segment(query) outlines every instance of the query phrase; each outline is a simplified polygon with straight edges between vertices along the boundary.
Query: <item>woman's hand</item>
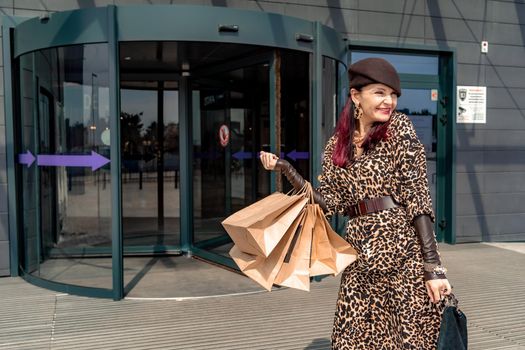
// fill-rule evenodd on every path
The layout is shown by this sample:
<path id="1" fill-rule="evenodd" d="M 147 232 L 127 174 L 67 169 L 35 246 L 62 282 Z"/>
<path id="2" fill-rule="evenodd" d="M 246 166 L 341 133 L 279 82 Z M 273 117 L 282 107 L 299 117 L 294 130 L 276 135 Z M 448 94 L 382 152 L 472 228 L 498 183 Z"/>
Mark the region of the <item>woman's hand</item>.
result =
<path id="1" fill-rule="evenodd" d="M 276 155 L 268 152 L 261 151 L 260 154 L 260 159 L 263 166 L 266 170 L 274 170 L 276 164 L 278 159 L 279 159 Z"/>
<path id="2" fill-rule="evenodd" d="M 445 295 L 449 295 L 451 292 L 451 286 L 447 279 L 435 279 L 431 280 L 427 280 L 425 283 L 428 295 L 433 303 L 437 303 L 442 300 Z"/>

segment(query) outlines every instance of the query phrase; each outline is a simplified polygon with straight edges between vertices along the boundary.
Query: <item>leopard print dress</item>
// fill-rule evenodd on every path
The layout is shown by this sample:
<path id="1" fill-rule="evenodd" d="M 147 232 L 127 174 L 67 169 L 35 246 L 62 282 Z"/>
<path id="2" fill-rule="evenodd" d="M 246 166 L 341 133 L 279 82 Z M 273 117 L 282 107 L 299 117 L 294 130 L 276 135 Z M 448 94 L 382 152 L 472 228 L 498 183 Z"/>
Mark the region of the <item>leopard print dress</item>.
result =
<path id="1" fill-rule="evenodd" d="M 332 336 L 332 348 L 338 350 L 409 349 L 426 350 L 435 349 L 443 306 L 432 304 L 427 294 L 423 276 L 423 260 L 420 245 L 412 221 L 417 215 L 428 214 L 434 219 L 426 172 L 426 159 L 423 145 L 418 139 L 411 121 L 406 115 L 396 112 L 391 117 L 388 139 L 379 142 L 372 150 L 363 154 L 346 168 L 335 166 L 331 159 L 336 139 L 334 135 L 327 143 L 323 157 L 319 190 L 324 196 L 328 209 L 328 216 L 337 213 L 345 214 L 348 206 L 364 199 L 390 195 L 402 206 L 350 219 L 346 228 L 346 239 L 357 251 L 359 258 L 342 273 Z"/>

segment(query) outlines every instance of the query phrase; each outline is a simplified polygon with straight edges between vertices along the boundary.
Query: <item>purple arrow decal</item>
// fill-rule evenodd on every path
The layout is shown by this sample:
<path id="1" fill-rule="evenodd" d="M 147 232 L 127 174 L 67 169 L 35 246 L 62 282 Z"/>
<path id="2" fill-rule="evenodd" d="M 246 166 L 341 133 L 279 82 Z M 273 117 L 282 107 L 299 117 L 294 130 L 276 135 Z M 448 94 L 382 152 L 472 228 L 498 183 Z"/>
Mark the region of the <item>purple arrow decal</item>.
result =
<path id="1" fill-rule="evenodd" d="M 295 150 L 293 150 L 293 151 L 287 154 L 287 156 L 295 161 L 298 159 L 308 159 L 309 157 L 309 152 L 298 152 Z"/>
<path id="2" fill-rule="evenodd" d="M 249 159 L 253 157 L 254 153 L 252 152 L 239 151 L 233 154 L 232 153 L 232 158 L 233 157 L 240 160 L 243 159 Z"/>
<path id="3" fill-rule="evenodd" d="M 29 168 L 35 160 L 36 159 L 34 155 L 28 150 L 23 154 L 19 154 L 19 163 L 21 164 L 25 164 Z"/>
<path id="4" fill-rule="evenodd" d="M 97 153 L 92 150 L 91 155 L 37 155 L 37 164 L 40 166 L 58 166 L 81 167 L 91 167 L 93 171 L 98 169 L 106 164 L 110 162 L 110 160 Z"/>

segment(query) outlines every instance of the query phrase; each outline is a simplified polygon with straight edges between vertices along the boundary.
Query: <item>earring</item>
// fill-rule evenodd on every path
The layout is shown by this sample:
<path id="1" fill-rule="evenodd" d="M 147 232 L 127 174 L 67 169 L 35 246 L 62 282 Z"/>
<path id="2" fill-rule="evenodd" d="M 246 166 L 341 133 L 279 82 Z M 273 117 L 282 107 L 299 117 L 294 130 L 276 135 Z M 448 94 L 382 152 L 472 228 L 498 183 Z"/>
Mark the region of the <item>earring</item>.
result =
<path id="1" fill-rule="evenodd" d="M 362 115 L 363 115 L 363 111 L 361 107 L 359 105 L 355 104 L 354 105 L 354 118 L 357 120 L 361 119 Z"/>

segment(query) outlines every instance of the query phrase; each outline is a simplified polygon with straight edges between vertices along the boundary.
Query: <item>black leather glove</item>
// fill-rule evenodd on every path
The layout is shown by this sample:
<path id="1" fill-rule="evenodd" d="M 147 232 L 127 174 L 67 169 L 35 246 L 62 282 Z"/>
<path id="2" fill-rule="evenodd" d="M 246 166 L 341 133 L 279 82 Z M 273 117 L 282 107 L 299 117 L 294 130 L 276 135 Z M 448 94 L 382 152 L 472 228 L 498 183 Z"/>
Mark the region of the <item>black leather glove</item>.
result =
<path id="1" fill-rule="evenodd" d="M 275 166 L 275 170 L 280 170 L 286 177 L 295 190 L 299 190 L 302 189 L 306 181 L 289 162 L 283 159 L 278 159 Z M 314 202 L 318 204 L 322 209 L 325 214 L 328 210 L 324 199 L 321 193 L 316 190 L 312 188 Z"/>
<path id="2" fill-rule="evenodd" d="M 446 275 L 441 273 L 439 274 L 433 271 L 435 267 L 441 266 L 440 257 L 437 248 L 437 244 L 434 233 L 433 226 L 429 215 L 419 215 L 414 220 L 414 224 L 421 246 L 425 268 L 424 275 L 425 280 L 442 279 L 446 279 Z"/>

